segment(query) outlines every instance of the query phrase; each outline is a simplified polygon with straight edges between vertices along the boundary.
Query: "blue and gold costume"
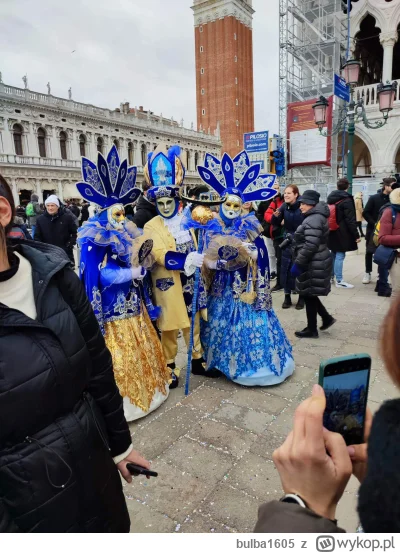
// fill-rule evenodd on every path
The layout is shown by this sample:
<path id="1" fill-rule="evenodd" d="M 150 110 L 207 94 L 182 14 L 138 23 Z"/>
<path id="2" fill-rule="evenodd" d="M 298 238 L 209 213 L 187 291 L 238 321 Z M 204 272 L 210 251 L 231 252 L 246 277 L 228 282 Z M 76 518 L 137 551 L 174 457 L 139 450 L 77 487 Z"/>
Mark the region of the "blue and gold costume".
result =
<path id="1" fill-rule="evenodd" d="M 260 175 L 260 165 L 251 165 L 245 151 L 232 160 L 226 153 L 221 161 L 208 153 L 205 159 L 205 167 L 197 167 L 201 178 L 219 194 L 227 196 L 220 208 L 221 230 L 219 234 L 208 238 L 205 264 L 212 268 L 208 307 L 208 323 L 203 324 L 201 336 L 208 368 L 219 369 L 227 378 L 246 386 L 266 386 L 280 383 L 293 373 L 294 367 L 292 348 L 272 307 L 269 279 L 269 262 L 267 249 L 261 236 L 262 228 L 254 215 L 241 216 L 242 204 L 247 201 L 268 200 L 277 193 L 272 187 L 276 177 L 272 175 Z"/>
<path id="2" fill-rule="evenodd" d="M 83 182 L 76 184 L 80 194 L 87 200 L 99 206 L 97 214 L 86 222 L 79 230 L 78 241 L 81 250 L 80 267 L 80 276 L 112 356 L 116 382 L 124 399 L 124 410 L 126 418 L 130 421 L 144 416 L 158 407 L 168 397 L 170 373 L 165 361 L 160 343 L 149 316 L 157 317 L 160 311 L 152 304 L 150 287 L 143 268 L 132 266 L 135 242 L 140 241 L 141 233 L 134 224 L 125 219 L 124 206 L 133 203 L 141 192 L 135 187 L 136 167 L 128 167 L 127 161 L 120 162 L 117 149 L 114 145 L 106 160 L 99 152 L 97 166 L 87 158 L 82 159 Z"/>

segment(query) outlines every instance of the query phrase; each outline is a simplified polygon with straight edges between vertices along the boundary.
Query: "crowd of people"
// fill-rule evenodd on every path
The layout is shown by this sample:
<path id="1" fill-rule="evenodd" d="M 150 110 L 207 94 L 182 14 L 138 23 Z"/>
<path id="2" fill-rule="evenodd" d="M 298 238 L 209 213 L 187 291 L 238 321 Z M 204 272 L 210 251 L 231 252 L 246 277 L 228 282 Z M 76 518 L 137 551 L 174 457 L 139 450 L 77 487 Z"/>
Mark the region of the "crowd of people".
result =
<path id="1" fill-rule="evenodd" d="M 145 416 L 159 407 L 179 384 L 181 366 L 177 367 L 178 337 L 181 332 L 188 350 L 188 371 L 206 378 L 225 378 L 244 386 L 267 386 L 280 384 L 295 371 L 291 344 L 273 308 L 271 293 L 284 291 L 283 309 L 290 309 L 297 294 L 296 309 L 306 311 L 307 327 L 294 333 L 300 339 L 315 339 L 337 322 L 319 299 L 330 294 L 332 283 L 340 290 L 354 287 L 343 278 L 345 253 L 356 250 L 363 234 L 360 218 L 367 221 L 364 285 L 371 281 L 372 259 L 378 264 L 377 294 L 387 297 L 400 288 L 397 250 L 400 246 L 400 190 L 395 179 L 384 179 L 381 191 L 370 197 L 364 209 L 362 195 L 352 199 L 347 179 L 340 179 L 325 203 L 315 189 L 301 192 L 292 184 L 282 191 L 274 175 L 263 175 L 243 151 L 233 159 L 226 154 L 220 159 L 208 153 L 198 171 L 204 186 L 185 187 L 185 170 L 178 146 L 157 149 L 148 156 L 142 190 L 136 186 L 136 170 L 120 158 L 114 145 L 105 159 L 100 153 L 97 162 L 82 158 L 83 181 L 76 184 L 83 201 L 63 202 L 52 193 L 41 207 L 34 193 L 27 206 L 15 209 L 12 194 L 6 180 L 0 176 L 0 364 L 5 368 L 0 383 L 0 419 L 6 422 L 0 426 L 0 531 L 119 532 L 129 531 L 129 519 L 118 473 L 131 482 L 128 463 L 150 466 L 133 448 L 127 423 Z M 352 471 L 361 480 L 360 517 L 365 530 L 375 528 L 382 513 L 375 512 L 366 499 L 378 477 L 366 469 L 366 445 L 347 448 L 341 436 L 324 428 L 325 395 L 321 388 L 315 385 L 312 396 L 298 407 L 293 432 L 273 456 L 281 477 L 286 500 L 265 505 L 260 510 L 256 531 L 337 531 L 334 511 Z M 396 301 L 387 317 L 385 334 L 394 339 L 384 355 L 395 381 L 399 381 L 398 371 L 390 365 L 398 351 L 395 336 L 400 306 Z M 395 416 L 396 404 L 386 405 L 378 412 L 371 432 L 373 467 L 382 462 L 377 451 L 384 421 Z M 77 245 L 79 276 L 74 272 Z M 393 446 L 395 435 L 384 434 Z"/>

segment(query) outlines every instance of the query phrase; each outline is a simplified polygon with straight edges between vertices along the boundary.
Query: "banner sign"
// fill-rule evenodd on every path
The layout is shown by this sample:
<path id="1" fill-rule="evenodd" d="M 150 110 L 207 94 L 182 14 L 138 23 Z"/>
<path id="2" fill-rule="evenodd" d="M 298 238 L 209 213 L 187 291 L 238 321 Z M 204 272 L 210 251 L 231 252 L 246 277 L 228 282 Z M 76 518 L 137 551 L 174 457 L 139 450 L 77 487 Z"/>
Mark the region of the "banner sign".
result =
<path id="1" fill-rule="evenodd" d="M 334 76 L 334 95 L 346 101 L 346 102 L 350 102 L 350 93 L 349 88 L 345 80 L 338 75 L 336 73 Z"/>
<path id="2" fill-rule="evenodd" d="M 289 169 L 294 167 L 321 164 L 330 166 L 331 162 L 331 138 L 322 136 L 314 122 L 314 113 L 312 107 L 318 99 L 307 100 L 307 101 L 288 104 L 288 136 L 290 145 L 289 154 Z M 332 128 L 332 115 L 333 97 L 330 97 L 327 112 L 327 122 L 324 130 L 330 132 Z"/>
<path id="3" fill-rule="evenodd" d="M 248 153 L 263 152 L 267 152 L 269 148 L 269 131 L 263 131 L 261 132 L 253 132 L 244 134 L 244 148 Z"/>

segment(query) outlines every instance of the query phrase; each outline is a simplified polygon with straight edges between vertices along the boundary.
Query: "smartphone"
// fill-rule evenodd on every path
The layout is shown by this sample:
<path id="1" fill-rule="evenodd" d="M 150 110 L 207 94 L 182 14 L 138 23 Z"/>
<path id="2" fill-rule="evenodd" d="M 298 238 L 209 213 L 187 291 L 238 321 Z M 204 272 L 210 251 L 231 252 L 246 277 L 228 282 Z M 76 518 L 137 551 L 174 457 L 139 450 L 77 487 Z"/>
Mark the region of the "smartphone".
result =
<path id="1" fill-rule="evenodd" d="M 347 445 L 363 443 L 364 437 L 365 419 L 371 367 L 371 357 L 366 354 L 352 354 L 322 361 L 320 365 L 319 378 L 319 384 L 323 387 L 326 397 L 326 407 L 323 419 L 324 427 L 331 431 L 340 433 L 344 438 Z"/>
<path id="2" fill-rule="evenodd" d="M 147 469 L 139 465 L 134 464 L 129 462 L 126 466 L 129 471 L 132 475 L 143 475 L 147 476 L 156 477 L 158 476 L 158 473 Z"/>

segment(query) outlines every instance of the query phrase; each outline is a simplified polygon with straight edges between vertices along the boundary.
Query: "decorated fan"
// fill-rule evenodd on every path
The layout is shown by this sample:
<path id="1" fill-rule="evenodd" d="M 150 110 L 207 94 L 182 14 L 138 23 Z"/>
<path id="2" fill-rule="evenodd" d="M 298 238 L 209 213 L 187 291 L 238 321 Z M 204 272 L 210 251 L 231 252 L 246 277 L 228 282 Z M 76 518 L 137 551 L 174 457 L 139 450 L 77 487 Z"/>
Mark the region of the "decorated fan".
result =
<path id="1" fill-rule="evenodd" d="M 132 267 L 137 267 L 141 266 L 148 270 L 152 268 L 155 263 L 155 259 L 152 253 L 153 244 L 153 240 L 144 236 L 139 237 L 133 244 L 132 263 Z"/>
<path id="2" fill-rule="evenodd" d="M 207 266 L 213 266 L 216 262 L 221 261 L 225 262 L 223 268 L 228 271 L 235 271 L 247 265 L 249 257 L 248 253 L 241 240 L 232 236 L 222 235 L 213 237 L 205 253 L 205 262 Z"/>

